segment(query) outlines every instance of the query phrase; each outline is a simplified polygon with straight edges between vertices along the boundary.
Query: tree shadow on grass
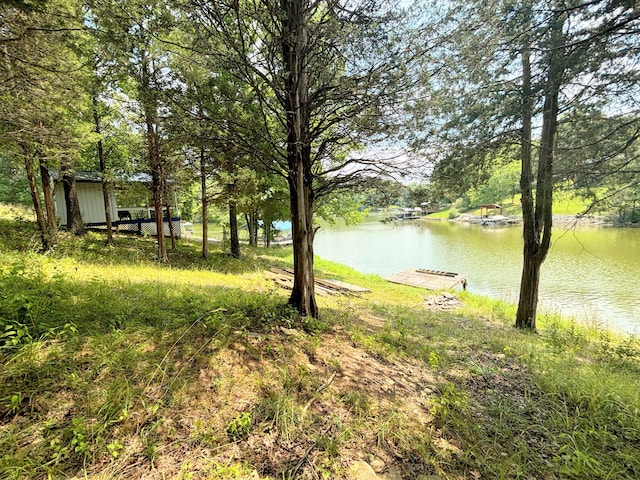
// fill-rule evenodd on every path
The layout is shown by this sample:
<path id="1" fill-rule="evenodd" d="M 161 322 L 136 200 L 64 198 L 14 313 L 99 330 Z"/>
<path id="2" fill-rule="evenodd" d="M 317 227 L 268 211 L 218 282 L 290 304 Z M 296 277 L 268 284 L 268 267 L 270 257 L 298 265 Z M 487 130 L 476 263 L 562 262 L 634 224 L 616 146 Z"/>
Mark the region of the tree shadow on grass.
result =
<path id="1" fill-rule="evenodd" d="M 227 346 L 245 341 L 247 331 L 271 331 L 289 314 L 283 297 L 271 292 L 251 292 L 221 286 L 205 287 L 167 285 L 160 282 L 135 283 L 70 280 L 62 276 L 47 279 L 42 273 L 26 268 L 0 276 L 0 291 L 10 301 L 0 304 L 0 316 L 4 332 L 23 330 L 22 336 L 3 337 L 0 349 L 0 427 L 4 433 L 0 445 L 0 478 L 32 478 L 75 475 L 85 465 L 106 465 L 115 460 L 127 442 L 147 442 L 137 454 L 152 462 L 156 446 L 148 442 L 170 442 L 175 434 L 184 440 L 189 438 L 191 426 L 176 426 L 164 432 L 162 425 L 182 415 L 170 410 L 189 404 L 191 396 L 214 395 L 216 365 L 210 364 Z M 213 375 L 208 385 L 203 386 L 202 375 Z M 229 373 L 218 378 L 233 378 L 233 371 Z"/>

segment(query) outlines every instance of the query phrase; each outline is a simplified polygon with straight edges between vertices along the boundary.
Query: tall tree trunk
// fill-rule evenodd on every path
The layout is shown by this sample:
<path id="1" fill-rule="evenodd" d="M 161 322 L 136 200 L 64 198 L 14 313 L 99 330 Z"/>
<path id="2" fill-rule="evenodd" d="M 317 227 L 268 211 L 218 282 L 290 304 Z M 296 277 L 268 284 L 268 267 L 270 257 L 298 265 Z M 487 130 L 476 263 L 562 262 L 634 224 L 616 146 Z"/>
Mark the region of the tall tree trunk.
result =
<path id="1" fill-rule="evenodd" d="M 207 179 L 206 172 L 205 149 L 201 146 L 200 157 L 200 169 L 201 191 L 202 217 L 202 258 L 207 259 L 209 251 L 208 232 L 208 201 L 206 179 Z"/>
<path id="2" fill-rule="evenodd" d="M 257 247 L 258 229 L 258 214 L 255 212 L 251 212 L 249 213 L 245 213 L 245 220 L 247 225 L 249 236 L 249 245 L 253 247 Z"/>
<path id="3" fill-rule="evenodd" d="M 51 176 L 45 160 L 40 157 L 40 170 L 43 194 L 46 214 L 47 234 L 47 242 L 50 248 L 57 245 L 58 230 L 57 227 L 57 220 L 55 212 L 55 206 L 53 190 L 53 184 Z"/>
<path id="4" fill-rule="evenodd" d="M 101 183 L 105 216 L 107 235 L 107 245 L 114 245 L 113 230 L 111 215 L 111 211 L 109 199 L 109 185 L 107 179 L 106 157 L 104 151 L 103 139 L 100 137 L 97 143 L 97 152 L 101 176 Z M 100 116 L 98 110 L 98 100 L 94 95 L 93 100 L 93 106 L 94 128 L 96 134 L 101 135 L 101 127 Z"/>
<path id="5" fill-rule="evenodd" d="M 175 232 L 174 230 L 174 226 L 172 220 L 172 213 L 171 209 L 170 204 L 168 201 L 166 204 L 166 209 L 170 235 L 171 243 L 171 248 L 173 252 L 177 249 Z"/>
<path id="6" fill-rule="evenodd" d="M 113 230 L 109 197 L 109 185 L 106 176 L 106 166 L 103 154 L 99 153 L 101 157 L 100 161 L 101 183 L 106 224 L 107 236 L 107 245 L 114 245 Z M 102 142 L 101 139 L 98 143 L 99 152 L 102 151 Z"/>
<path id="7" fill-rule="evenodd" d="M 168 259 L 166 245 L 166 240 L 164 234 L 164 222 L 162 194 L 163 189 L 162 184 L 162 177 L 163 177 L 154 130 L 153 122 L 148 120 L 147 125 L 148 131 L 147 135 L 151 169 L 152 183 L 152 195 L 157 236 L 158 258 L 159 262 L 164 263 L 168 263 Z"/>
<path id="8" fill-rule="evenodd" d="M 254 241 L 252 246 L 256 247 L 258 246 L 259 228 L 259 216 L 258 212 L 253 212 L 251 216 L 252 216 L 252 221 L 254 236 Z"/>
<path id="9" fill-rule="evenodd" d="M 168 259 L 166 245 L 166 240 L 164 234 L 164 222 L 161 179 L 162 178 L 161 167 L 156 159 L 153 164 L 152 171 L 152 192 L 157 236 L 158 256 L 158 260 L 162 263 L 168 263 Z"/>
<path id="10" fill-rule="evenodd" d="M 80 235 L 85 233 L 84 224 L 82 218 L 78 199 L 75 176 L 71 160 L 65 156 L 61 162 L 61 166 L 60 173 L 63 185 L 67 219 L 67 230 L 75 235 Z"/>
<path id="11" fill-rule="evenodd" d="M 310 192 L 304 185 L 303 180 L 291 186 L 292 233 L 294 265 L 294 284 L 289 302 L 303 315 L 317 318 L 319 314 L 315 296 L 314 257 L 313 243 L 315 232 L 313 228 L 312 219 L 311 201 L 309 197 Z"/>
<path id="12" fill-rule="evenodd" d="M 153 91 L 149 61 L 148 57 L 143 56 L 141 67 L 141 79 L 140 94 L 144 115 L 146 130 L 148 162 L 152 179 L 152 193 L 154 208 L 157 237 L 158 255 L 158 260 L 162 263 L 168 263 L 167 249 L 164 234 L 163 204 L 164 176 L 160 152 L 158 133 L 158 103 Z"/>
<path id="13" fill-rule="evenodd" d="M 47 251 L 51 248 L 45 216 L 43 210 L 34 169 L 33 159 L 25 145 L 22 146 L 23 151 L 26 171 L 31 195 L 36 215 L 37 223 L 40 231 L 42 250 Z"/>
<path id="14" fill-rule="evenodd" d="M 249 240 L 249 246 L 253 246 L 253 234 L 250 214 L 245 212 L 244 215 L 245 223 L 247 227 L 247 229 Z"/>
<path id="15" fill-rule="evenodd" d="M 240 258 L 240 248 L 238 231 L 237 216 L 237 207 L 236 202 L 232 199 L 230 199 L 228 204 L 229 208 L 230 237 L 230 249 L 231 255 L 235 258 Z"/>
<path id="16" fill-rule="evenodd" d="M 522 91 L 522 126 L 520 142 L 522 162 L 520 183 L 523 218 L 523 266 L 521 278 L 516 324 L 518 328 L 526 328 L 535 329 L 535 319 L 537 306 L 538 286 L 538 276 L 535 272 L 539 271 L 539 267 L 533 267 L 536 256 L 536 230 L 533 191 L 532 131 L 533 101 L 531 87 L 531 76 L 530 47 L 527 43 L 523 48 L 522 55 L 523 80 Z"/>
<path id="17" fill-rule="evenodd" d="M 547 77 L 544 88 L 543 122 L 538 157 L 538 166 L 535 199 L 535 209 L 532 190 L 531 141 L 531 118 L 532 114 L 531 91 L 531 70 L 529 62 L 529 51 L 523 52 L 523 136 L 522 140 L 523 172 L 521 177 L 524 243 L 523 266 L 518 307 L 516 315 L 516 327 L 535 330 L 541 265 L 545 260 L 551 243 L 552 221 L 553 162 L 557 129 L 558 101 L 565 65 L 562 31 L 566 15 L 557 10 L 552 20 L 547 60 Z"/>
<path id="18" fill-rule="evenodd" d="M 284 105 L 287 116 L 287 137 L 288 181 L 291 205 L 293 249 L 294 257 L 294 282 L 289 303 L 297 309 L 300 314 L 307 316 L 318 317 L 319 313 L 315 297 L 313 242 L 315 233 L 313 227 L 313 207 L 314 195 L 312 182 L 308 93 L 309 89 L 307 15 L 306 10 L 307 0 L 281 0 L 281 7 L 283 15 L 283 26 L 282 47 L 285 70 L 285 94 Z"/>
<path id="19" fill-rule="evenodd" d="M 266 249 L 270 248 L 271 240 L 273 235 L 272 228 L 272 222 L 265 220 L 264 221 L 264 227 L 263 225 L 264 237 L 265 237 L 264 242 Z"/>

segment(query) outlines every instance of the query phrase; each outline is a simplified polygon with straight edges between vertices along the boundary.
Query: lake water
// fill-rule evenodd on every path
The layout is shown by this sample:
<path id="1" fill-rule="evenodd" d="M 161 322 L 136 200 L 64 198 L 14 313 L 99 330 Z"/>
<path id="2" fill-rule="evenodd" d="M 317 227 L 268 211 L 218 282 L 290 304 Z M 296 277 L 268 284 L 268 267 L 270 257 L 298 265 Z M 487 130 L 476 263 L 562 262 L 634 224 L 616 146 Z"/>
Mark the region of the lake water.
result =
<path id="1" fill-rule="evenodd" d="M 422 268 L 451 271 L 466 274 L 469 281 L 469 291 L 517 304 L 522 262 L 522 227 L 488 227 L 450 222 L 424 221 L 387 224 L 372 219 L 356 226 L 340 227 L 323 227 L 318 231 L 314 245 L 317 256 L 347 265 L 359 271 L 384 276 L 410 268 Z M 554 231 L 552 247 L 542 268 L 541 279 L 539 313 L 556 312 L 583 320 L 605 322 L 609 327 L 632 333 L 640 333 L 640 229 L 615 228 L 565 229 L 557 227 Z"/>

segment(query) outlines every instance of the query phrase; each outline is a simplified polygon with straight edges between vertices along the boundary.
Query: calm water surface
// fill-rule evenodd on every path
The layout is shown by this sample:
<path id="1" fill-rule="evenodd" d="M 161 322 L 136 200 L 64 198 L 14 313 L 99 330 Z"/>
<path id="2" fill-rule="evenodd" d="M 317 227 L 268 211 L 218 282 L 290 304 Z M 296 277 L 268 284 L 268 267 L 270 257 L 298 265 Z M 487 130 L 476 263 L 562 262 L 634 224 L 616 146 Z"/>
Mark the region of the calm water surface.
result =
<path id="1" fill-rule="evenodd" d="M 384 276 L 410 268 L 425 268 L 463 273 L 469 278 L 469 291 L 517 303 L 522 261 L 522 238 L 521 227 L 487 227 L 449 222 L 422 221 L 386 225 L 372 219 L 362 224 L 348 227 L 324 227 L 318 231 L 314 245 L 316 254 L 323 258 L 345 264 L 359 271 Z M 640 229 L 602 228 L 564 230 L 555 228 L 552 248 L 542 268 L 539 312 L 557 312 L 584 320 L 605 322 L 611 327 L 634 333 L 640 333 Z"/>

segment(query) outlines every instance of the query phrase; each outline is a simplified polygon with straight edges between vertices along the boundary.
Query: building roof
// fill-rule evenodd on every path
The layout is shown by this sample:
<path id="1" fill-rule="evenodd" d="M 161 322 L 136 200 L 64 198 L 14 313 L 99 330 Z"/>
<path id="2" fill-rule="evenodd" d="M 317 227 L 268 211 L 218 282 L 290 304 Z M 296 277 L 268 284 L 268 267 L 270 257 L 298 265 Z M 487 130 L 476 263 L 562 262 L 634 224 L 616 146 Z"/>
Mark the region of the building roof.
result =
<path id="1" fill-rule="evenodd" d="M 151 183 L 151 176 L 146 173 L 141 172 L 137 173 L 116 175 L 116 179 L 121 182 L 130 183 Z M 100 172 L 90 171 L 75 171 L 75 178 L 76 182 L 89 183 L 101 183 L 102 179 Z M 59 171 L 55 169 L 49 169 L 51 176 L 54 181 L 59 181 Z"/>

